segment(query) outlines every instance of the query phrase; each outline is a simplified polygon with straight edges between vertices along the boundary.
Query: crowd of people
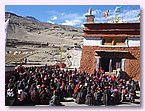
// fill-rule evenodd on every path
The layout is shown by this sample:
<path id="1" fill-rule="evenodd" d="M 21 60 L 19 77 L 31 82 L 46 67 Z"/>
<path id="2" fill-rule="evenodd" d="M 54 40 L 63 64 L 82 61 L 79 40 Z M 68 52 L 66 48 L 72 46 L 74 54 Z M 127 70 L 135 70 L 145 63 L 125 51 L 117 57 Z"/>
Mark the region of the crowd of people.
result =
<path id="1" fill-rule="evenodd" d="M 113 75 L 105 74 L 103 70 L 93 71 L 95 72 L 91 75 L 85 72 L 81 73 L 76 69 L 74 70 L 62 70 L 59 68 L 52 68 L 46 65 L 47 66 L 35 67 L 27 67 L 19 66 L 16 70 L 14 75 L 10 78 L 8 83 L 6 85 L 6 90 L 5 95 L 6 93 L 6 98 L 13 101 L 12 105 L 20 106 L 21 105 L 41 105 L 58 106 L 62 106 L 61 102 L 65 101 L 65 97 L 70 97 L 74 98 L 75 102 L 79 104 L 86 104 L 90 106 L 101 105 L 116 105 L 126 100 L 127 96 L 131 98 L 130 94 L 134 94 L 133 95 L 134 98 L 136 94 L 135 92 L 140 89 L 140 87 L 138 81 L 134 81 L 133 79 L 127 80 L 121 76 L 121 72 L 118 76 Z M 10 105 L 7 102 L 6 105 Z"/>

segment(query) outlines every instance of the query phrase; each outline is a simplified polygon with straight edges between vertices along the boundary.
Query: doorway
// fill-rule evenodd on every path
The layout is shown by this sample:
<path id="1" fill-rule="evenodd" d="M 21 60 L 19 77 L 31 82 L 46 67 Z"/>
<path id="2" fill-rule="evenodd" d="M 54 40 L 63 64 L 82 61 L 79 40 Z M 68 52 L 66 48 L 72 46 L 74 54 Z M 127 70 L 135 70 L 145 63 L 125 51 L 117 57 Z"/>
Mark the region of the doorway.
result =
<path id="1" fill-rule="evenodd" d="M 105 72 L 113 72 L 113 70 L 118 70 L 116 69 L 121 68 L 121 59 L 119 58 L 101 58 L 100 65 Z"/>
<path id="2" fill-rule="evenodd" d="M 108 58 L 101 58 L 101 63 L 100 64 L 102 65 L 100 65 L 104 71 L 105 72 L 109 72 L 109 63 L 110 59 Z"/>
<path id="3" fill-rule="evenodd" d="M 117 70 L 115 69 L 121 68 L 121 59 L 117 58 L 113 58 L 115 59 L 112 59 L 112 70 Z"/>

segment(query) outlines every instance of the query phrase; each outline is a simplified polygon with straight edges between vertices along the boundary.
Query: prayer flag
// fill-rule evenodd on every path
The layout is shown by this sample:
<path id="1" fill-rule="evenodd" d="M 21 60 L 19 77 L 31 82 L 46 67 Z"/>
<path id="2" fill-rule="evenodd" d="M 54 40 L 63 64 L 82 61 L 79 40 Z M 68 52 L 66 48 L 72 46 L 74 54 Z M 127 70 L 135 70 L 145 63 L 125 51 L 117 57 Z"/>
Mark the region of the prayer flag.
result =
<path id="1" fill-rule="evenodd" d="M 119 13 L 120 11 L 120 7 L 116 7 L 115 10 L 116 13 Z"/>
<path id="2" fill-rule="evenodd" d="M 108 16 L 109 10 L 108 10 L 104 13 L 104 17 L 107 18 Z"/>

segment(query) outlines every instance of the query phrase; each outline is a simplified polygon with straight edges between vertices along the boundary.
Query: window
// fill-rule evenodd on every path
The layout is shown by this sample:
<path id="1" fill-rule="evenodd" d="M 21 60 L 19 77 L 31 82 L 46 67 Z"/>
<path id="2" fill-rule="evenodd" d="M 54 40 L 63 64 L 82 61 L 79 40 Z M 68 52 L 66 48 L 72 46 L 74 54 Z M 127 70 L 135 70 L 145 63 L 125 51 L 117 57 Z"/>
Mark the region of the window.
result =
<path id="1" fill-rule="evenodd" d="M 125 45 L 125 38 L 121 39 L 123 38 L 106 38 L 102 40 L 102 42 L 103 40 L 102 45 Z"/>
<path id="2" fill-rule="evenodd" d="M 103 45 L 112 45 L 112 39 L 104 39 L 103 41 Z"/>
<path id="3" fill-rule="evenodd" d="M 115 39 L 115 44 L 118 45 L 125 45 L 125 39 Z"/>

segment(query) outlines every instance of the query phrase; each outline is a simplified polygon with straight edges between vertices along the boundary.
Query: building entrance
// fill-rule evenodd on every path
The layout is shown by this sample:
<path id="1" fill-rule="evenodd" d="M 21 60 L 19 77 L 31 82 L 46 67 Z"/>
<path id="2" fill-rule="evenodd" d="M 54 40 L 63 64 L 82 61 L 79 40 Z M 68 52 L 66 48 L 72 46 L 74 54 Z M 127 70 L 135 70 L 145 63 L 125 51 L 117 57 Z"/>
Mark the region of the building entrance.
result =
<path id="1" fill-rule="evenodd" d="M 105 72 L 113 72 L 113 70 L 118 70 L 116 69 L 121 68 L 121 59 L 117 58 L 101 58 L 100 65 Z"/>
<path id="2" fill-rule="evenodd" d="M 101 58 L 101 65 L 102 69 L 106 72 L 109 72 L 109 63 L 110 59 L 108 58 Z"/>

